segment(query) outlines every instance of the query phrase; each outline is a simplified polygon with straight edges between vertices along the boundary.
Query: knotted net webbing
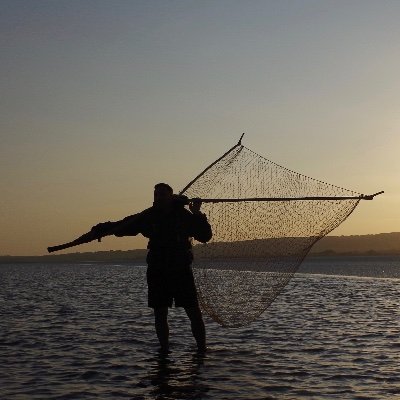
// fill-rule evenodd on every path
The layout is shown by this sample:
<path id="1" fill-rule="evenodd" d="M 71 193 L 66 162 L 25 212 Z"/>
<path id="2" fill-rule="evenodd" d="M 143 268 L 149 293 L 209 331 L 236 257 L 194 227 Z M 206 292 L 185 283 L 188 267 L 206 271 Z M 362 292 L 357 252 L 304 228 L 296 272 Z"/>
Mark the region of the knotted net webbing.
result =
<path id="1" fill-rule="evenodd" d="M 195 256 L 193 269 L 201 308 L 214 320 L 224 326 L 243 326 L 254 320 L 265 311 L 290 280 L 313 245 L 320 239 L 341 224 L 353 211 L 363 196 L 358 193 L 328 184 L 297 173 L 274 163 L 245 147 L 240 142 L 194 179 L 181 193 L 191 198 L 212 199 L 203 201 L 202 210 L 207 216 L 213 230 L 213 239 L 207 244 L 195 243 L 194 250 Z"/>

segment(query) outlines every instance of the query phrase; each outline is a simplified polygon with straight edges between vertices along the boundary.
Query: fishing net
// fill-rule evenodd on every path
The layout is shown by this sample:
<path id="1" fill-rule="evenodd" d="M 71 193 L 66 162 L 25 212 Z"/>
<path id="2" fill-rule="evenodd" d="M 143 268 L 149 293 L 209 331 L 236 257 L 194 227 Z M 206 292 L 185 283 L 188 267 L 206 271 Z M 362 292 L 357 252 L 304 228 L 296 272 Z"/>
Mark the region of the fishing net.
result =
<path id="1" fill-rule="evenodd" d="M 357 206 L 363 195 L 316 180 L 287 169 L 270 161 L 239 143 L 207 168 L 185 188 L 180 192 L 191 198 L 204 198 L 202 210 L 207 216 L 213 230 L 213 239 L 207 244 L 195 243 L 194 249 L 195 257 L 193 268 L 201 308 L 214 320 L 224 326 L 234 327 L 248 324 L 265 311 L 290 280 L 313 245 L 345 220 Z"/>

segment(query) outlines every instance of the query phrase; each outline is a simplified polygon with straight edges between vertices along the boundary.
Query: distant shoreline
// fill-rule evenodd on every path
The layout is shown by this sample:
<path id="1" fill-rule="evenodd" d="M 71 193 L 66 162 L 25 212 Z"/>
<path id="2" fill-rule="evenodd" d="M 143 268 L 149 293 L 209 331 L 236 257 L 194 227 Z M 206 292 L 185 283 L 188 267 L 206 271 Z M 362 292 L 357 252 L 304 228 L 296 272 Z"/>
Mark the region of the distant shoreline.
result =
<path id="1" fill-rule="evenodd" d="M 102 263 L 127 263 L 137 265 L 146 265 L 146 259 L 145 255 L 136 257 L 112 257 L 112 252 L 88 252 L 86 253 L 73 253 L 60 255 L 38 256 L 0 256 L 0 264 L 15 263 L 67 263 L 87 263 L 91 262 Z M 307 254 L 306 260 L 328 259 L 359 258 L 400 257 L 400 253 L 380 253 L 375 251 L 361 252 L 354 252 L 338 253 L 331 251 L 327 251 L 325 252 Z M 143 254 L 147 252 L 147 250 L 143 250 Z M 107 253 L 105 254 L 98 254 L 100 253 Z"/>
<path id="2" fill-rule="evenodd" d="M 318 241 L 312 248 L 306 259 L 318 257 L 367 257 L 400 256 L 400 232 L 395 232 L 370 235 L 334 236 L 327 236 Z M 69 262 L 124 262 L 133 263 L 139 265 L 145 263 L 147 251 L 146 249 L 123 250 L 112 251 L 84 252 L 78 252 L 63 254 L 52 254 L 37 256 L 14 256 L 8 255 L 0 256 L 0 263 L 21 263 L 44 262 L 60 263 Z M 266 246 L 273 246 L 276 239 L 265 239 Z M 231 245 L 227 243 L 222 245 L 221 248 Z M 251 246 L 255 241 L 248 241 Z"/>
<path id="3" fill-rule="evenodd" d="M 296 274 L 332 276 L 354 277 L 388 279 L 400 279 L 400 255 L 350 255 L 337 255 L 331 256 L 314 254 L 307 256 L 296 271 Z M 109 268 L 120 267 L 125 268 L 146 267 L 145 260 L 122 259 L 96 260 L 92 259 L 70 260 L 65 259 L 61 260 L 53 261 L 39 257 L 35 259 L 28 257 L 22 260 L 15 257 L 6 262 L 0 260 L 0 272 L 4 267 L 7 271 L 10 268 L 40 268 L 48 266 L 55 268 L 69 268 L 82 267 Z"/>

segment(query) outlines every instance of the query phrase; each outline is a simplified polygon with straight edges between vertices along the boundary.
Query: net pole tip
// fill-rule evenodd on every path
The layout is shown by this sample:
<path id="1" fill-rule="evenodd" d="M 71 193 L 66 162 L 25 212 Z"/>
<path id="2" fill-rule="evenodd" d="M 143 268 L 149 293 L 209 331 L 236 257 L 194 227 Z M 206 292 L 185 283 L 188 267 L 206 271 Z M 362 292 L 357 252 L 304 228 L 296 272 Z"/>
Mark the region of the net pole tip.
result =
<path id="1" fill-rule="evenodd" d="M 242 139 L 245 133 L 242 133 L 242 134 L 237 144 L 237 145 L 241 145 Z"/>
<path id="2" fill-rule="evenodd" d="M 360 198 L 367 200 L 373 200 L 375 196 L 377 196 L 384 193 L 384 191 L 381 191 L 374 194 L 370 195 L 362 195 L 362 197 Z"/>

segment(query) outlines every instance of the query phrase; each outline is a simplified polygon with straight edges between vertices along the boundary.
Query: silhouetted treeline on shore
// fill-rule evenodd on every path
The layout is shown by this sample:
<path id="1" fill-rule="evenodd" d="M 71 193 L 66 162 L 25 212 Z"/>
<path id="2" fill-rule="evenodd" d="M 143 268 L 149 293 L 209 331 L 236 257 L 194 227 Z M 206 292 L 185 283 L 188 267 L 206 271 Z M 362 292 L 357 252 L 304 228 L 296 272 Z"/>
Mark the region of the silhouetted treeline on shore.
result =
<path id="1" fill-rule="evenodd" d="M 147 251 L 146 249 L 134 249 L 136 250 L 120 251 L 110 251 L 88 252 L 78 252 L 63 254 L 55 254 L 39 256 L 0 256 L 0 263 L 13 262 L 13 263 L 24 262 L 61 262 L 59 263 L 68 262 L 132 262 L 132 263 L 144 265 L 146 257 Z"/>
<path id="2" fill-rule="evenodd" d="M 400 255 L 400 232 L 386 233 L 366 235 L 340 236 L 328 236 L 323 238 L 315 244 L 312 248 L 309 256 L 327 256 L 340 255 L 344 256 L 377 255 Z M 63 254 L 55 254 L 39 256 L 0 256 L 0 262 L 4 263 L 11 262 L 123 262 L 127 262 L 144 265 L 147 251 L 146 249 L 134 249 L 136 250 L 120 251 L 78 252 Z M 244 244 L 248 250 L 247 254 L 254 255 L 256 251 L 259 256 L 267 255 L 282 254 L 288 249 L 295 247 L 298 244 L 305 242 L 304 238 L 275 238 L 272 239 L 248 241 Z M 239 253 L 243 244 L 239 243 L 216 243 L 208 245 L 213 247 L 213 256 L 219 258 L 234 256 Z"/>

